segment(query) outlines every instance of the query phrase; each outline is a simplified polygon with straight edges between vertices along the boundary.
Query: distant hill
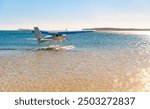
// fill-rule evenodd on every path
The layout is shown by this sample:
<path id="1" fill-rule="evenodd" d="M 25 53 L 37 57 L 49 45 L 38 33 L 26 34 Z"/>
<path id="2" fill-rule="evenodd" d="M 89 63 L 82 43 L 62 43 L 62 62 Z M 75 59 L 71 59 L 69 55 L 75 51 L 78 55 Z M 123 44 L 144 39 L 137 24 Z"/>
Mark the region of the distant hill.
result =
<path id="1" fill-rule="evenodd" d="M 20 31 L 32 31 L 32 29 L 17 29 Z"/>
<path id="2" fill-rule="evenodd" d="M 150 31 L 150 29 L 146 29 L 142 28 L 144 29 L 136 28 L 86 28 L 82 30 L 91 30 L 104 31 Z"/>

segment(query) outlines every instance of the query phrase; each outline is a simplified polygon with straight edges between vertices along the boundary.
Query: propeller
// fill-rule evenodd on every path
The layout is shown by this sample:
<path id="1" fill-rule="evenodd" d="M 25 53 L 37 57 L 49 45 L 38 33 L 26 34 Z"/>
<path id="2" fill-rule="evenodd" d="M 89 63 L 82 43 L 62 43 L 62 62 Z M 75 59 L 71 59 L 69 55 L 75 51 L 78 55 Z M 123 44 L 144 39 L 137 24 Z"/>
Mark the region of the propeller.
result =
<path id="1" fill-rule="evenodd" d="M 66 40 L 69 41 L 69 39 L 67 35 L 65 35 Z M 65 28 L 66 33 L 67 32 L 67 28 Z"/>
<path id="2" fill-rule="evenodd" d="M 65 37 L 67 41 L 69 41 L 69 37 L 68 39 L 67 34 Z"/>
<path id="3" fill-rule="evenodd" d="M 66 33 L 67 32 L 67 28 L 65 28 Z"/>

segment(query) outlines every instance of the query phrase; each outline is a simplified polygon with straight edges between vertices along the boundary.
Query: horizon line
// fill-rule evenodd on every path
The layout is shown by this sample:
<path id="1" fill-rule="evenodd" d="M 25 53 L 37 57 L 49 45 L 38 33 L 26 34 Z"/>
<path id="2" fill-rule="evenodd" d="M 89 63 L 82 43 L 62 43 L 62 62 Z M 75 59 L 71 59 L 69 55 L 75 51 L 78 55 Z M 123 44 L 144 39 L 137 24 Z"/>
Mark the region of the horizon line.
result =
<path id="1" fill-rule="evenodd" d="M 108 30 L 106 29 L 110 30 L 108 29 L 112 30 L 110 29 L 115 30 L 120 30 L 118 29 L 123 30 L 127 30 L 125 29 L 130 30 L 150 30 L 150 28 L 141 28 L 135 27 L 137 28 L 133 27 L 128 27 L 130 28 L 124 27 L 89 27 L 87 28 L 82 28 L 82 30 L 85 29 L 101 29 Z M 17 29 L 0 29 L 1 30 L 34 30 L 30 28 L 19 28 Z"/>

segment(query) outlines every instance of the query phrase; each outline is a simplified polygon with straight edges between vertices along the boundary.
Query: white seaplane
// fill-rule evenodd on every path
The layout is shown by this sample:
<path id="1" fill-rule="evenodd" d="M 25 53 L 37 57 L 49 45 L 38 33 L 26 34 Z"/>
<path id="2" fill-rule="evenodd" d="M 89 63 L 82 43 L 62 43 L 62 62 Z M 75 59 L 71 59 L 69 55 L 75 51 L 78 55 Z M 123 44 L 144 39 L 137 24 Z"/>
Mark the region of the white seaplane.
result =
<path id="1" fill-rule="evenodd" d="M 57 49 L 55 50 L 59 49 L 63 49 L 64 48 L 60 46 L 60 43 L 61 42 L 66 39 L 69 41 L 68 36 L 68 35 L 72 34 L 83 33 L 95 32 L 95 30 L 88 30 L 74 31 L 66 31 L 68 30 L 64 31 L 53 32 L 47 31 L 42 31 L 44 30 L 40 31 L 38 27 L 34 27 L 34 30 L 32 31 L 35 35 L 38 41 L 38 43 L 49 42 L 48 46 L 43 48 L 46 49 Z M 50 44 L 53 42 L 58 42 L 59 44 L 59 45 L 54 45 L 50 46 Z"/>

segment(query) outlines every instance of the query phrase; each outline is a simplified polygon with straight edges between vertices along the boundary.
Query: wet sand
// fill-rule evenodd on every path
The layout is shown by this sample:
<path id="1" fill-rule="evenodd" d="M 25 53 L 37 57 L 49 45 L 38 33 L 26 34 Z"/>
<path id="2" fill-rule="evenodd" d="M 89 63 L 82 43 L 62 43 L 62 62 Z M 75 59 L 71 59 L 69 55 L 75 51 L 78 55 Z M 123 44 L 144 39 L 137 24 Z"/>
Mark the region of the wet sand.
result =
<path id="1" fill-rule="evenodd" d="M 57 91 L 62 92 L 75 92 L 82 91 L 86 92 L 91 91 L 102 91 L 112 92 L 116 91 L 122 92 L 122 91 L 126 92 L 131 91 L 131 92 L 146 91 L 150 91 L 150 57 L 149 53 L 141 50 L 130 49 L 132 50 L 115 51 L 95 52 L 86 52 L 64 51 L 47 51 L 41 50 L 24 53 L 20 55 L 0 56 L 0 91 L 24 91 L 30 92 L 34 91 L 39 92 L 43 91 L 46 92 L 53 91 L 53 92 Z"/>

